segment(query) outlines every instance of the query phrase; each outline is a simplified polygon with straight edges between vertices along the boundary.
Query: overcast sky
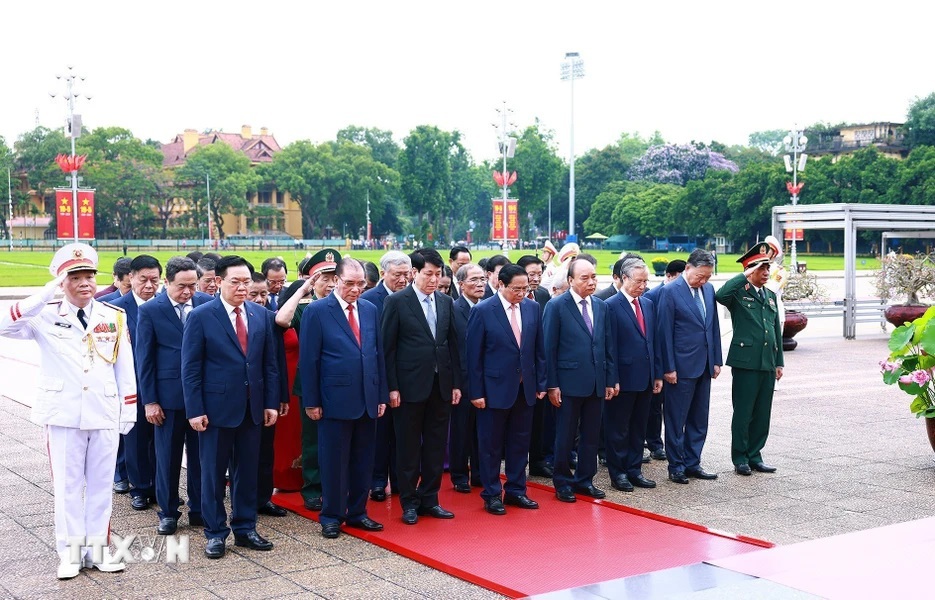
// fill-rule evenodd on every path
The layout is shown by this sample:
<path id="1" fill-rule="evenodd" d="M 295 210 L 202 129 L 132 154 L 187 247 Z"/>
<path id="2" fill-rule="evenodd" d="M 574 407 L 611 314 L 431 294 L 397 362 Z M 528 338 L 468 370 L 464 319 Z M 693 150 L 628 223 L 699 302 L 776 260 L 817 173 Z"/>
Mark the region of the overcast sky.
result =
<path id="1" fill-rule="evenodd" d="M 616 2 L 498 2 L 346 1 L 316 2 L 164 0 L 157 2 L 52 1 L 32 0 L 4 4 L 2 11 L 3 85 L 0 133 L 9 144 L 37 123 L 58 128 L 64 121 L 65 101 L 47 94 L 65 88 L 55 77 L 70 64 L 88 80 L 79 88 L 93 97 L 77 102 L 85 127 L 124 126 L 140 137 L 166 142 L 186 128 L 239 131 L 242 124 L 269 128 L 283 146 L 296 140 L 327 141 L 348 124 L 390 129 L 399 142 L 418 124 L 461 130 L 465 143 L 477 162 L 495 157 L 497 110 L 506 102 L 516 127 L 523 128 L 539 117 L 567 159 L 570 135 L 570 88 L 559 76 L 566 51 L 578 51 L 585 64 L 585 78 L 575 83 L 575 153 L 614 142 L 623 131 L 647 135 L 658 129 L 668 142 L 712 141 L 741 144 L 753 131 L 831 122 L 903 121 L 912 99 L 935 91 L 931 65 L 931 26 L 935 8 L 925 2 L 804 1 Z"/>

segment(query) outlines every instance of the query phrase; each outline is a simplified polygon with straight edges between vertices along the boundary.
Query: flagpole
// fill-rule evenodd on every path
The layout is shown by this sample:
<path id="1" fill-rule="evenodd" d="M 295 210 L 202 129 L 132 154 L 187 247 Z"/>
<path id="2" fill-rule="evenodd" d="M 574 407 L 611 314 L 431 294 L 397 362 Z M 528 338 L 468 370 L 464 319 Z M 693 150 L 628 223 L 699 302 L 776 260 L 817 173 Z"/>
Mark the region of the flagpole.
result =
<path id="1" fill-rule="evenodd" d="M 11 181 L 11 169 L 8 167 L 8 207 L 10 222 L 7 231 L 9 239 L 9 251 L 13 252 L 13 240 L 12 236 L 13 218 L 12 190 Z"/>

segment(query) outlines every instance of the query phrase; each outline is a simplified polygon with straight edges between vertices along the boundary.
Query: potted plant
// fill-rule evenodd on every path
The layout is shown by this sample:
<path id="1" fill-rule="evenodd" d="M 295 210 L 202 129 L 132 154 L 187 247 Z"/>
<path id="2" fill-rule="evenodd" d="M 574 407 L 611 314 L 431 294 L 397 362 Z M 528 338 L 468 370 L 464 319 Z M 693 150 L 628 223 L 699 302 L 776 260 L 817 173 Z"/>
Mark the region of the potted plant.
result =
<path id="1" fill-rule="evenodd" d="M 891 253 L 882 260 L 881 269 L 874 273 L 874 281 L 878 297 L 884 302 L 896 299 L 906 299 L 902 304 L 891 304 L 885 311 L 885 318 L 896 327 L 912 321 L 923 315 L 928 307 L 919 300 L 923 297 L 930 296 L 935 290 L 935 263 L 932 256 L 921 254 L 911 255 Z"/>
<path id="2" fill-rule="evenodd" d="M 808 317 L 798 309 L 803 308 L 805 304 L 820 303 L 827 301 L 827 289 L 819 283 L 817 276 L 811 273 L 799 271 L 788 274 L 782 288 L 782 299 L 784 311 L 784 320 L 782 332 L 784 351 L 793 351 L 796 347 L 798 342 L 792 338 L 808 325 Z"/>
<path id="3" fill-rule="evenodd" d="M 665 269 L 669 262 L 668 258 L 662 257 L 656 257 L 651 260 L 652 266 L 654 270 L 654 274 L 657 276 L 665 276 Z"/>
<path id="4" fill-rule="evenodd" d="M 880 362 L 884 383 L 897 386 L 911 397 L 910 410 L 917 418 L 925 417 L 927 431 L 930 443 L 935 451 L 935 384 L 933 380 L 935 373 L 935 307 L 929 307 L 922 316 L 896 328 L 891 334 L 888 345 L 890 354 L 886 360 Z"/>

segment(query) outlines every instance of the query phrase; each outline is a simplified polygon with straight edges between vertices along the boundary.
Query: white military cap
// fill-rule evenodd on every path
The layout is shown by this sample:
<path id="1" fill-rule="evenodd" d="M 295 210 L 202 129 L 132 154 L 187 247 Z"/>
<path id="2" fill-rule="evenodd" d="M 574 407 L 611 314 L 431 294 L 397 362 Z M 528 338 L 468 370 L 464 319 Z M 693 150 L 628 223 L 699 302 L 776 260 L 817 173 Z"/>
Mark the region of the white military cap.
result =
<path id="1" fill-rule="evenodd" d="M 87 244 L 79 243 L 72 243 L 64 246 L 56 252 L 50 264 L 49 270 L 53 277 L 57 277 L 62 274 L 78 271 L 97 271 L 98 257 L 96 250 Z"/>

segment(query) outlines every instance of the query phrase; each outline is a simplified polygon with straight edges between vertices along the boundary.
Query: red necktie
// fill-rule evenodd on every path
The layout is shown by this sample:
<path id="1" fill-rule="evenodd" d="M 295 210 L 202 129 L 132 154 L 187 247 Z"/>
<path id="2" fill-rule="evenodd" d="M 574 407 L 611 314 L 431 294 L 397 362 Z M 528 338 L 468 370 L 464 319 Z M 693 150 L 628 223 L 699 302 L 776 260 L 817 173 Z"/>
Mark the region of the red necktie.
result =
<path id="1" fill-rule="evenodd" d="M 356 318 L 354 314 L 354 305 L 349 304 L 347 308 L 348 312 L 348 322 L 351 329 L 356 339 L 359 346 L 361 345 L 361 341 L 359 327 Z"/>
<path id="2" fill-rule="evenodd" d="M 533 291 L 529 291 L 527 297 L 528 299 L 535 300 L 535 296 Z"/>
<path id="3" fill-rule="evenodd" d="M 241 347 L 244 354 L 247 355 L 247 332 L 245 323 L 242 316 L 240 307 L 236 307 L 234 310 L 236 317 L 236 334 Z"/>
<path id="4" fill-rule="evenodd" d="M 634 298 L 632 302 L 635 309 L 636 317 L 641 333 L 645 336 L 645 324 L 643 316 L 640 305 L 637 298 Z"/>

